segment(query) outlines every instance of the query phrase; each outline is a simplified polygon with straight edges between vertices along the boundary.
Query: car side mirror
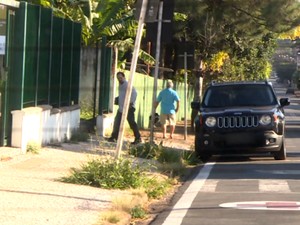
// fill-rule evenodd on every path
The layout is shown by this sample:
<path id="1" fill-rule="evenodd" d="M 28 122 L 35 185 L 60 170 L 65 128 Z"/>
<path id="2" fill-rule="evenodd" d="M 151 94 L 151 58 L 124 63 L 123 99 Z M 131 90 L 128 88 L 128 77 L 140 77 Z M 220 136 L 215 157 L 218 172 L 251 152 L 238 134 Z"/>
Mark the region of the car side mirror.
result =
<path id="1" fill-rule="evenodd" d="M 280 105 L 283 107 L 289 105 L 290 105 L 290 101 L 289 98 L 282 98 L 278 101 L 280 101 Z"/>
<path id="2" fill-rule="evenodd" d="M 193 101 L 192 103 L 191 101 L 191 108 L 195 110 L 199 110 L 200 108 L 201 103 L 197 101 Z"/>

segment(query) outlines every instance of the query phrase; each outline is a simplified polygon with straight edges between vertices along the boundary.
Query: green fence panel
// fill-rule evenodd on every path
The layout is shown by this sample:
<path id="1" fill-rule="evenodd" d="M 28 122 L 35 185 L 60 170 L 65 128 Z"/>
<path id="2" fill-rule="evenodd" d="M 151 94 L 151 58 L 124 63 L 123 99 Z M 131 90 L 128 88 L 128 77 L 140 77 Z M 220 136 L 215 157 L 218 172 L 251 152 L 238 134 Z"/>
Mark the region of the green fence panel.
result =
<path id="1" fill-rule="evenodd" d="M 7 58 L 7 63 L 8 73 L 7 80 L 5 88 L 5 106 L 3 118 L 5 126 L 3 132 L 4 132 L 3 137 L 7 139 L 8 145 L 11 141 L 11 134 L 12 118 L 11 111 L 21 109 L 23 105 L 23 100 L 22 89 L 24 81 L 24 77 L 25 69 L 24 71 L 25 59 L 25 52 L 24 50 L 26 41 L 25 36 L 25 30 L 27 18 L 27 4 L 21 2 L 19 9 L 14 12 L 9 14 L 8 18 L 7 31 L 8 39 L 10 43 L 6 50 Z"/>
<path id="2" fill-rule="evenodd" d="M 51 59 L 51 64 L 50 91 L 50 105 L 54 106 L 55 107 L 60 107 L 60 97 L 61 93 L 60 90 L 61 86 L 62 64 L 62 56 L 63 26 L 63 19 L 55 17 L 53 17 L 52 41 L 51 46 L 52 44 Z"/>
<path id="3" fill-rule="evenodd" d="M 47 9 L 40 6 L 29 4 L 24 2 L 20 2 L 20 7 L 7 14 L 7 40 L 5 61 L 5 65 L 8 69 L 5 91 L 2 96 L 6 99 L 1 102 L 5 105 L 2 111 L 4 117 L 2 128 L 5 133 L 0 136 L 6 136 L 10 145 L 11 127 L 12 122 L 11 113 L 12 110 L 20 110 L 25 107 L 47 104 L 57 107 L 78 104 L 79 92 L 80 54 L 81 32 L 81 25 L 61 18 L 54 17 L 51 9 Z M 4 141 L 0 140 L 0 143 Z"/>
<path id="4" fill-rule="evenodd" d="M 107 43 L 106 37 L 102 37 L 101 50 L 101 62 L 100 81 L 100 85 L 99 89 L 100 93 L 99 100 L 99 107 L 98 111 L 100 116 L 104 113 L 108 113 L 109 109 L 109 100 L 111 91 L 110 90 L 110 77 L 112 73 L 112 48 L 108 47 L 106 47 Z"/>
<path id="5" fill-rule="evenodd" d="M 8 84 L 7 80 L 4 80 L 1 87 L 1 113 L 0 142 L 0 146 L 6 145 L 7 143 L 6 137 L 11 133 L 11 123 L 8 122 L 11 117 L 11 115 L 10 110 L 9 112 L 10 107 L 8 103 Z M 6 15 L 6 48 L 5 59 L 4 63 L 5 63 L 4 67 L 9 69 L 8 65 L 9 65 L 12 59 L 11 56 L 12 49 L 12 45 L 14 38 L 14 33 L 15 17 L 15 13 L 9 9 L 8 8 Z"/>
<path id="6" fill-rule="evenodd" d="M 82 30 L 81 24 L 77 23 L 73 23 L 73 46 L 72 65 L 71 87 L 71 91 L 70 96 L 71 94 L 71 98 L 70 100 L 71 104 L 79 104 L 79 87 L 80 75 L 79 77 L 80 71 L 80 61 L 81 41 L 81 28 Z"/>
<path id="7" fill-rule="evenodd" d="M 27 25 L 26 20 L 27 22 L 27 3 L 21 2 L 18 10 L 16 10 L 14 18 L 14 25 L 11 25 L 9 32 L 11 34 L 12 38 L 11 44 L 8 48 L 11 52 L 8 66 L 9 70 L 7 81 L 8 81 L 7 95 L 8 99 L 8 116 L 11 117 L 10 112 L 12 110 L 21 109 L 23 105 L 23 94 L 22 90 L 24 81 L 25 69 L 24 70 L 25 64 L 25 53 L 24 49 L 26 45 L 25 29 Z"/>
<path id="8" fill-rule="evenodd" d="M 150 128 L 150 116 L 152 112 L 153 93 L 154 79 L 153 77 L 142 74 L 136 73 L 134 77 L 134 81 L 133 85 L 137 91 L 136 112 L 135 110 L 136 120 L 139 127 L 145 129 Z M 176 114 L 178 122 L 179 121 L 184 119 L 184 108 L 185 110 L 184 101 L 185 90 L 184 87 L 184 83 L 174 82 L 174 90 L 176 90 L 180 98 L 180 107 L 178 113 Z M 194 92 L 192 86 L 187 85 L 187 100 L 186 115 L 188 121 L 191 117 L 191 111 L 190 102 L 192 101 Z M 157 79 L 157 96 L 161 90 L 163 90 L 166 86 L 166 80 Z M 156 112 L 160 114 L 160 104 L 156 110 Z M 126 76 L 129 80 L 129 71 L 126 71 Z M 116 94 L 118 96 L 118 90 Z M 115 110 L 118 108 L 115 106 Z"/>
<path id="9" fill-rule="evenodd" d="M 38 82 L 37 89 L 36 104 L 38 105 L 47 104 L 49 103 L 49 88 L 50 82 L 49 84 L 50 66 L 50 57 L 51 53 L 50 49 L 51 43 L 52 16 L 52 10 L 46 8 L 40 7 L 40 12 L 41 10 L 40 17 L 39 37 L 38 56 L 38 69 L 37 78 Z"/>
<path id="10" fill-rule="evenodd" d="M 24 74 L 23 95 L 23 107 L 35 106 L 36 87 L 37 83 L 37 75 L 38 45 L 39 26 L 40 10 L 40 6 L 31 5 L 30 7 L 27 7 L 27 22 L 25 30 L 26 40 L 24 48 L 25 54 Z"/>
<path id="11" fill-rule="evenodd" d="M 71 78 L 72 58 L 72 41 L 73 31 L 72 22 L 68 20 L 64 20 L 63 30 L 63 34 L 62 59 L 62 63 L 61 84 L 61 91 L 60 102 L 60 106 L 66 106 L 70 105 L 71 82 Z"/>

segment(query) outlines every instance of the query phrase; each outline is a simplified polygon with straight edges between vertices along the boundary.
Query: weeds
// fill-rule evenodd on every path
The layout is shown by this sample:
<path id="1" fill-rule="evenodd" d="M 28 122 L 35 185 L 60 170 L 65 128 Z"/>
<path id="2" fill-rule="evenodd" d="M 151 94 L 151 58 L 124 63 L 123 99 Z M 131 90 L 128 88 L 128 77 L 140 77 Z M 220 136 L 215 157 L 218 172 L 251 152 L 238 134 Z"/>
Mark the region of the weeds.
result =
<path id="1" fill-rule="evenodd" d="M 101 215 L 99 223 L 96 223 L 100 225 L 105 225 L 109 223 L 110 224 L 117 224 L 128 225 L 128 221 L 125 219 L 124 218 L 128 217 L 126 213 L 122 211 L 106 211 L 108 212 L 103 212 Z M 123 221 L 125 222 L 122 222 Z"/>
<path id="2" fill-rule="evenodd" d="M 162 150 L 163 146 L 162 145 L 158 145 L 147 143 L 146 143 L 142 145 L 138 145 L 134 147 L 129 148 L 129 154 L 134 156 L 137 157 L 148 159 L 157 159 L 157 158 Z"/>
<path id="3" fill-rule="evenodd" d="M 41 148 L 41 145 L 37 143 L 32 141 L 32 142 L 27 143 L 26 150 L 26 151 L 34 154 L 38 154 Z"/>
<path id="4" fill-rule="evenodd" d="M 170 177 L 180 176 L 184 174 L 184 170 L 187 165 L 195 165 L 201 162 L 197 157 L 194 152 L 195 151 L 190 151 L 178 150 L 164 147 L 161 145 L 146 143 L 144 145 L 140 145 L 129 149 L 129 154 L 138 157 L 148 159 L 152 159 L 156 160 L 161 163 L 158 168 L 161 171 L 166 174 Z"/>
<path id="5" fill-rule="evenodd" d="M 71 176 L 62 178 L 62 181 L 72 183 L 82 184 L 87 185 L 109 189 L 119 189 L 136 188 L 140 186 L 142 181 L 143 173 L 143 169 L 139 165 L 133 166 L 132 161 L 128 159 L 121 159 L 117 160 L 111 159 L 95 159 L 88 162 L 79 169 L 73 168 L 71 170 Z"/>
<path id="6" fill-rule="evenodd" d="M 133 190 L 131 196 L 123 195 L 118 199 L 114 199 L 112 209 L 103 215 L 102 220 L 113 224 L 120 223 L 122 212 L 127 214 L 132 220 L 145 219 L 147 216 L 147 205 L 151 199 L 159 199 L 167 195 L 178 183 L 178 179 L 174 178 L 183 174 L 187 165 L 195 164 L 199 162 L 193 152 L 189 151 L 184 151 L 167 148 L 160 145 L 153 145 L 149 143 L 145 143 L 134 147 L 130 146 L 128 149 L 129 154 L 139 158 L 152 159 L 158 162 L 157 167 L 160 172 L 158 173 L 149 172 L 153 165 L 145 166 L 139 162 L 137 163 L 130 158 L 125 158 L 115 159 L 111 157 L 103 159 L 94 159 L 81 166 L 81 168 L 77 169 L 72 167 L 70 176 L 61 178 L 61 181 L 72 183 L 88 185 L 103 188 L 110 189 Z"/>
<path id="7" fill-rule="evenodd" d="M 146 217 L 147 216 L 147 212 L 144 208 L 139 205 L 136 206 L 131 209 L 131 210 L 130 214 L 133 219 L 142 219 Z"/>
<path id="8" fill-rule="evenodd" d="M 90 135 L 86 132 L 82 131 L 84 130 L 79 129 L 74 131 L 73 130 L 70 140 L 70 142 L 76 143 L 81 142 L 87 142 L 90 137 Z"/>

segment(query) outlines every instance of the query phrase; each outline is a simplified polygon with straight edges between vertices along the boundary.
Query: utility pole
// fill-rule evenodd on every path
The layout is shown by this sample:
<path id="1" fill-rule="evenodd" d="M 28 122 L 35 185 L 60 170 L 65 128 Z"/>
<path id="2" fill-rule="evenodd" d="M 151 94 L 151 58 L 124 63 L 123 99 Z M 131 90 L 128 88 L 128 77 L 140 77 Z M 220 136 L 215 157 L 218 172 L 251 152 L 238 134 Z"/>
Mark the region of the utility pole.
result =
<path id="1" fill-rule="evenodd" d="M 152 107 L 151 119 L 150 140 L 150 144 L 153 144 L 154 140 L 154 131 L 155 113 L 155 109 L 157 90 L 157 86 L 158 80 L 157 82 L 158 76 L 159 65 L 160 59 L 159 61 L 160 56 L 160 52 L 161 34 L 162 23 L 163 9 L 163 1 L 160 1 L 159 7 L 158 24 L 157 36 L 156 45 L 156 52 L 155 61 L 156 61 L 155 65 L 154 84 L 153 88 Z"/>
<path id="2" fill-rule="evenodd" d="M 184 45 L 183 54 L 179 54 L 178 57 L 183 57 L 184 63 L 183 68 L 184 66 L 184 140 L 188 139 L 187 138 L 187 79 L 188 61 L 188 57 L 190 57 L 194 58 L 194 50 L 191 45 L 188 46 L 186 42 Z M 190 66 L 189 66 L 189 67 L 193 68 Z"/>
<path id="3" fill-rule="evenodd" d="M 120 126 L 118 138 L 116 148 L 116 153 L 115 157 L 117 160 L 120 156 L 122 148 L 124 133 L 124 129 L 129 107 L 131 94 L 132 92 L 133 82 L 136 69 L 137 61 L 138 57 L 138 53 L 140 49 L 140 45 L 141 41 L 143 28 L 145 19 L 148 1 L 149 0 L 142 0 L 141 10 L 140 12 L 138 26 L 137 34 L 136 36 L 134 49 L 131 66 L 130 71 L 130 76 L 128 80 L 128 84 L 125 97 L 124 104 Z"/>

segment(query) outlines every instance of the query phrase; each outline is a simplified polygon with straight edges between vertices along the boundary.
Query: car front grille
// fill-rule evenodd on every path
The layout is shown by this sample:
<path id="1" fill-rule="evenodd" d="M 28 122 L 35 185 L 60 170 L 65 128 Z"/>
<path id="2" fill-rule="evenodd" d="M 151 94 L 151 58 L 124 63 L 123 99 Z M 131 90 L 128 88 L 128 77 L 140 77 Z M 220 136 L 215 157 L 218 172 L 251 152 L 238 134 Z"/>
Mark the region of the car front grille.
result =
<path id="1" fill-rule="evenodd" d="M 245 128 L 256 127 L 259 125 L 259 121 L 258 116 L 228 116 L 224 117 L 219 117 L 217 118 L 217 122 L 218 128 Z"/>

